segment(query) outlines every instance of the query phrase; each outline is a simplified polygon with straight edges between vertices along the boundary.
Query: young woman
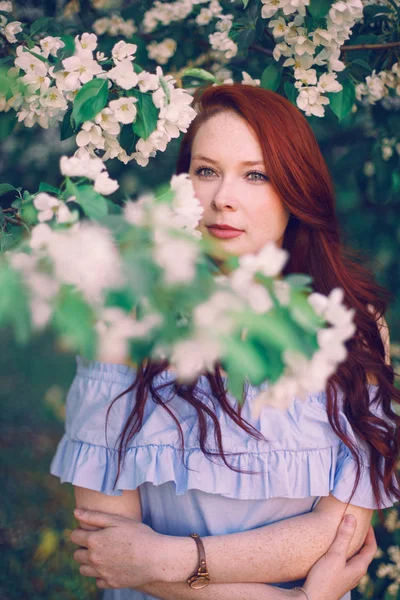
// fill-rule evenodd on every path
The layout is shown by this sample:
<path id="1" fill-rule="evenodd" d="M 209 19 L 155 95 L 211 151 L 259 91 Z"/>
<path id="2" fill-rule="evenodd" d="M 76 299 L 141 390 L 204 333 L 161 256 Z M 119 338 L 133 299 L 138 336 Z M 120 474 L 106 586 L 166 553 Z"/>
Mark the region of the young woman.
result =
<path id="1" fill-rule="evenodd" d="M 248 385 L 242 410 L 225 391 L 225 377 L 218 365 L 214 373 L 204 373 L 194 385 L 179 385 L 167 362 L 147 361 L 138 368 L 78 358 L 78 372 L 68 395 L 66 431 L 52 464 L 52 473 L 75 485 L 77 506 L 109 514 L 81 517 L 82 527 L 73 533 L 72 540 L 84 547 L 75 553 L 84 575 L 97 577 L 99 587 L 118 588 L 103 592 L 106 600 L 142 600 L 157 597 L 177 600 L 194 596 L 202 599 L 267 598 L 278 600 L 295 587 L 305 586 L 294 593 L 317 600 L 338 599 L 358 582 L 346 577 L 346 567 L 324 561 L 309 569 L 328 551 L 344 514 L 352 513 L 358 522 L 346 556 L 351 557 L 364 545 L 373 509 L 391 506 L 400 498 L 399 485 L 395 474 L 399 448 L 398 418 L 390 405 L 400 401 L 389 359 L 384 294 L 368 274 L 341 245 L 334 208 L 334 194 L 327 168 L 307 121 L 294 105 L 275 93 L 255 87 L 239 84 L 210 87 L 201 94 L 198 114 L 183 139 L 176 172 L 188 172 L 205 213 L 199 226 L 204 236 L 213 236 L 228 254 L 256 253 L 270 240 L 287 249 L 291 257 L 284 271 L 311 274 L 315 290 L 326 294 L 339 285 L 344 291 L 347 305 L 356 309 L 356 333 L 347 345 L 349 354 L 323 393 L 293 403 L 286 412 L 267 407 L 255 419 L 250 408 L 258 390 Z M 188 586 L 206 583 L 197 541 L 188 536 L 193 531 L 202 539 L 210 584 L 202 590 Z M 372 551 L 369 537 L 363 552 Z M 280 590 L 261 583 L 277 584 Z"/>

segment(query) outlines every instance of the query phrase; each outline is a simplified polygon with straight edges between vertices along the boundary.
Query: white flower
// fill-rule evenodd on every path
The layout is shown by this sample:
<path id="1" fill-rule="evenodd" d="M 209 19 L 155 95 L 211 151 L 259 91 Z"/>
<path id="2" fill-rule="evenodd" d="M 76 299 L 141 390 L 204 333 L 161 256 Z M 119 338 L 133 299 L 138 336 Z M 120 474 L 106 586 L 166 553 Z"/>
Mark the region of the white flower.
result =
<path id="1" fill-rule="evenodd" d="M 66 101 L 61 91 L 57 87 L 53 86 L 48 88 L 46 92 L 40 97 L 40 103 L 44 106 L 50 108 L 58 109 L 62 111 L 67 110 L 68 106 Z"/>
<path id="2" fill-rule="evenodd" d="M 109 103 L 109 107 L 118 121 L 124 124 L 132 123 L 136 120 L 137 110 L 135 104 L 137 101 L 137 99 L 133 97 L 122 97 L 117 100 L 114 100 Z"/>
<path id="3" fill-rule="evenodd" d="M 13 8 L 12 2 L 8 0 L 4 0 L 0 2 L 0 10 L 6 12 L 12 12 Z"/>
<path id="4" fill-rule="evenodd" d="M 101 112 L 97 114 L 95 118 L 95 122 L 105 131 L 111 135 L 114 136 L 118 135 L 120 131 L 120 126 L 115 116 L 113 111 L 109 107 L 105 107 Z"/>
<path id="5" fill-rule="evenodd" d="M 139 88 L 141 92 L 146 92 L 150 90 L 153 91 L 160 87 L 159 78 L 156 74 L 153 74 L 146 71 L 143 71 L 138 74 L 138 82 Z"/>
<path id="6" fill-rule="evenodd" d="M 182 173 L 182 174 L 173 176 L 171 180 L 171 188 L 175 192 L 173 201 L 171 207 L 175 215 L 174 223 L 177 227 L 181 227 L 193 233 L 198 225 L 204 213 L 204 209 L 198 199 L 195 197 L 193 185 L 188 174 Z"/>
<path id="7" fill-rule="evenodd" d="M 219 19 L 216 25 L 216 30 L 222 32 L 229 32 L 232 27 L 233 21 L 233 15 L 229 14 L 220 14 L 215 16 Z"/>
<path id="8" fill-rule="evenodd" d="M 253 273 L 245 268 L 238 268 L 233 271 L 229 277 L 230 284 L 237 295 L 247 303 L 254 312 L 261 314 L 268 312 L 273 306 L 273 302 L 267 289 L 263 286 L 253 281 Z"/>
<path id="9" fill-rule="evenodd" d="M 294 49 L 295 53 L 301 56 L 306 53 L 314 56 L 316 45 L 304 35 L 301 35 L 296 38 L 294 45 Z"/>
<path id="10" fill-rule="evenodd" d="M 235 326 L 235 322 L 232 314 L 244 308 L 244 302 L 238 296 L 234 294 L 228 289 L 220 289 L 213 293 L 208 300 L 196 306 L 193 314 L 195 326 L 200 330 L 206 331 L 209 330 L 217 331 L 224 334 L 229 334 Z"/>
<path id="11" fill-rule="evenodd" d="M 288 260 L 288 252 L 285 250 L 276 246 L 273 242 L 269 242 L 256 254 L 248 254 L 244 255 L 239 258 L 239 265 L 254 276 L 258 271 L 268 277 L 273 277 L 279 274 Z"/>
<path id="12" fill-rule="evenodd" d="M 253 79 L 247 72 L 243 71 L 242 72 L 242 83 L 245 84 L 255 86 L 259 86 L 260 84 L 260 80 L 258 79 Z"/>
<path id="13" fill-rule="evenodd" d="M 58 199 L 43 192 L 36 195 L 34 199 L 34 205 L 39 211 L 38 218 L 40 222 L 51 220 L 58 210 L 61 203 Z"/>
<path id="14" fill-rule="evenodd" d="M 61 39 L 62 38 L 58 37 L 47 36 L 39 41 L 43 54 L 47 58 L 51 54 L 52 56 L 56 56 L 58 50 L 66 45 Z"/>
<path id="15" fill-rule="evenodd" d="M 90 121 L 87 121 L 82 124 L 82 130 L 77 134 L 76 138 L 76 142 L 79 147 L 83 147 L 89 144 L 93 144 L 97 148 L 104 149 L 104 139 L 103 139 L 101 127 L 97 125 Z"/>
<path id="16" fill-rule="evenodd" d="M 212 20 L 213 16 L 213 15 L 212 11 L 208 8 L 202 8 L 196 18 L 196 23 L 200 26 L 206 25 Z"/>
<path id="17" fill-rule="evenodd" d="M 72 157 L 62 156 L 60 159 L 60 168 L 61 172 L 64 176 L 75 177 L 86 177 L 90 179 L 95 180 L 100 173 L 106 168 L 103 162 L 100 158 L 90 156 L 87 153 L 86 156 L 82 158 L 74 156 Z"/>
<path id="18" fill-rule="evenodd" d="M 97 36 L 93 33 L 88 33 L 84 32 L 81 36 L 77 35 L 75 38 L 75 45 L 78 55 L 80 54 L 82 50 L 93 52 L 97 46 Z"/>
<path id="19" fill-rule="evenodd" d="M 6 38 L 9 43 L 15 43 L 18 41 L 16 37 L 16 34 L 20 33 L 22 31 L 21 22 L 17 21 L 13 21 L 15 22 L 10 22 L 5 26 L 4 30 L 4 34 Z"/>
<path id="20" fill-rule="evenodd" d="M 67 58 L 62 61 L 63 66 L 68 73 L 65 79 L 65 83 L 66 89 L 75 90 L 80 81 L 80 83 L 84 84 L 93 79 L 94 76 L 103 72 L 102 67 L 93 58 L 91 50 L 81 50 L 78 54 Z"/>
<path id="21" fill-rule="evenodd" d="M 316 87 L 310 87 L 301 89 L 298 96 L 296 101 L 299 108 L 305 112 L 307 116 L 314 115 L 320 117 L 324 116 L 325 112 L 323 105 L 329 104 L 329 99 L 325 97 L 320 93 Z"/>
<path id="22" fill-rule="evenodd" d="M 313 65 L 315 61 L 314 61 L 313 57 L 306 53 L 301 56 L 294 54 L 294 56 L 286 59 L 283 64 L 284 67 L 292 66 L 296 69 L 300 68 L 307 70 Z"/>
<path id="23" fill-rule="evenodd" d="M 176 52 L 177 45 L 175 40 L 171 38 L 165 38 L 162 42 L 158 43 L 153 41 L 147 47 L 148 54 L 149 58 L 155 61 L 160 64 L 166 64 L 169 60 Z"/>
<path id="24" fill-rule="evenodd" d="M 273 29 L 272 33 L 275 38 L 284 36 L 287 32 L 288 30 L 288 26 L 286 20 L 282 17 L 278 17 L 277 19 L 269 21 L 268 26 L 269 28 L 273 28 Z"/>
<path id="25" fill-rule="evenodd" d="M 219 359 L 221 350 L 217 341 L 215 340 L 204 338 L 199 335 L 192 339 L 178 341 L 174 346 L 170 362 L 172 367 L 176 368 L 178 375 L 178 380 L 183 382 L 196 380 L 195 379 L 206 370 L 214 371 L 215 362 Z"/>
<path id="26" fill-rule="evenodd" d="M 290 47 L 286 43 L 282 42 L 283 43 L 276 44 L 276 45 L 273 50 L 273 57 L 277 62 L 279 59 L 282 55 L 288 57 L 292 56 L 292 51 Z"/>
<path id="27" fill-rule="evenodd" d="M 99 340 L 96 359 L 107 362 L 125 363 L 129 357 L 129 346 L 128 341 L 133 338 L 144 337 L 155 327 L 159 325 L 162 321 L 161 315 L 154 314 L 145 316 L 141 321 L 137 321 L 132 314 L 128 314 L 120 308 L 116 307 L 106 307 L 101 310 L 98 322 L 95 327 L 99 335 Z"/>
<path id="28" fill-rule="evenodd" d="M 211 46 L 214 50 L 218 50 L 224 53 L 226 59 L 230 59 L 237 55 L 238 50 L 238 46 L 233 40 L 229 38 L 227 32 L 217 32 L 209 35 L 209 41 Z"/>
<path id="29" fill-rule="evenodd" d="M 94 184 L 94 189 L 99 193 L 104 195 L 108 195 L 116 191 L 119 187 L 117 180 L 112 180 L 109 176 L 107 172 L 101 172 L 96 178 Z"/>
<path id="30" fill-rule="evenodd" d="M 327 30 L 320 28 L 318 28 L 309 34 L 312 36 L 313 42 L 316 46 L 321 45 L 330 47 L 331 43 L 332 43 L 333 37 L 332 33 Z"/>
<path id="31" fill-rule="evenodd" d="M 188 284 L 193 280 L 195 273 L 195 268 L 199 253 L 199 248 L 197 242 L 190 240 L 177 238 L 167 234 L 160 229 L 156 229 L 154 234 L 155 246 L 153 251 L 154 259 L 158 265 L 164 269 L 164 276 L 166 284 Z M 162 206 L 158 206 L 157 212 L 160 212 Z"/>
<path id="32" fill-rule="evenodd" d="M 344 327 L 351 323 L 354 315 L 354 309 L 347 309 L 343 303 L 344 293 L 341 288 L 334 288 L 327 297 L 319 293 L 313 293 L 308 297 L 308 301 L 316 312 L 332 325 L 336 327 Z"/>
<path id="33" fill-rule="evenodd" d="M 305 85 L 315 85 L 317 82 L 317 75 L 315 69 L 310 69 L 306 70 L 301 68 L 295 68 L 294 75 L 297 81 L 295 85 L 298 88 L 297 83 Z"/>
<path id="34" fill-rule="evenodd" d="M 137 201 L 127 201 L 124 207 L 123 213 L 126 221 L 134 225 L 139 226 L 144 226 L 146 217 L 146 207 L 151 207 L 154 202 L 154 196 L 151 194 L 145 194 L 140 197 Z"/>
<path id="35" fill-rule="evenodd" d="M 13 63 L 27 73 L 33 73 L 40 76 L 45 77 L 47 74 L 47 68 L 46 64 L 34 56 L 28 51 L 24 51 L 22 46 L 18 46 L 16 51 L 17 57 Z"/>
<path id="36" fill-rule="evenodd" d="M 124 280 L 120 255 L 116 248 L 109 230 L 92 222 L 80 222 L 68 230 L 54 231 L 46 224 L 42 223 L 33 228 L 30 244 L 33 249 L 37 250 L 43 247 L 47 248 L 47 253 L 54 265 L 54 275 L 56 280 L 61 283 L 73 284 L 80 289 L 89 302 L 98 302 L 103 299 L 104 290 L 115 288 L 122 284 Z"/>
<path id="37" fill-rule="evenodd" d="M 115 81 L 117 85 L 126 90 L 128 90 L 136 86 L 138 82 L 138 76 L 135 72 L 131 60 L 128 58 L 126 58 L 120 62 L 112 69 L 108 73 L 108 77 L 114 81 Z"/>
<path id="38" fill-rule="evenodd" d="M 278 10 L 279 10 L 280 6 L 280 0 L 262 0 L 262 5 L 263 3 L 261 14 L 262 18 L 268 19 L 275 15 Z"/>
<path id="39" fill-rule="evenodd" d="M 115 44 L 112 50 L 112 56 L 115 64 L 127 58 L 132 57 L 130 60 L 134 60 L 132 56 L 137 51 L 137 45 L 126 42 L 122 40 Z"/>
<path id="40" fill-rule="evenodd" d="M 320 76 L 318 83 L 317 88 L 321 93 L 330 92 L 338 92 L 342 90 L 344 86 L 337 81 L 337 77 L 336 73 L 325 73 Z"/>

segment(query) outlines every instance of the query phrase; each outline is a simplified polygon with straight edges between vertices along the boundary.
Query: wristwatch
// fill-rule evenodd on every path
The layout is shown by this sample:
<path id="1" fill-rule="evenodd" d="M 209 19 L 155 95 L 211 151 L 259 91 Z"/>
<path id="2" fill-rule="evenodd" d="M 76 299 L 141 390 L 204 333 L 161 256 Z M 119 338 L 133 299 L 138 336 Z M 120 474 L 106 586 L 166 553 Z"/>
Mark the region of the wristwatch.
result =
<path id="1" fill-rule="evenodd" d="M 188 578 L 187 582 L 189 586 L 194 589 L 201 589 L 209 585 L 210 581 L 209 573 L 207 571 L 205 553 L 204 546 L 198 534 L 192 533 L 188 535 L 195 540 L 198 550 L 199 562 L 197 570 Z"/>

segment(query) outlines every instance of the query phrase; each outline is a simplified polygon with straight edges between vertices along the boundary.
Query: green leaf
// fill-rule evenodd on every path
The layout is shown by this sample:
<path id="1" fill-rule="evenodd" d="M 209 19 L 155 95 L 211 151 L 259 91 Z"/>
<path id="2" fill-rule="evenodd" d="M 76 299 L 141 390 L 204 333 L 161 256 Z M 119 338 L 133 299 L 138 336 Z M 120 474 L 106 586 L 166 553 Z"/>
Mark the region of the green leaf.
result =
<path id="1" fill-rule="evenodd" d="M 294 84 L 289 81 L 286 81 L 284 85 L 284 90 L 287 97 L 290 101 L 291 102 L 296 105 L 296 101 L 298 93 L 298 92 Z"/>
<path id="2" fill-rule="evenodd" d="M 47 192 L 52 193 L 57 195 L 57 196 L 61 194 L 61 190 L 45 182 L 40 182 L 39 189 L 38 191 L 41 192 Z"/>
<path id="3" fill-rule="evenodd" d="M 242 0 L 243 4 L 243 8 L 246 9 L 249 3 L 249 0 Z"/>
<path id="4" fill-rule="evenodd" d="M 77 127 L 84 122 L 91 120 L 106 106 L 108 97 L 108 80 L 106 79 L 96 78 L 98 79 L 93 79 L 82 86 L 75 98 L 72 111 L 72 116 Z"/>
<path id="5" fill-rule="evenodd" d="M 133 129 L 131 124 L 127 124 L 122 126 L 119 139 L 119 142 L 121 146 L 126 152 L 129 156 L 135 149 L 137 140 L 137 137 Z"/>
<path id="6" fill-rule="evenodd" d="M 318 19 L 321 18 L 326 17 L 332 5 L 332 0 L 311 0 L 310 4 L 308 7 L 308 11 L 313 17 Z"/>
<path id="7" fill-rule="evenodd" d="M 248 49 L 255 40 L 256 38 L 256 31 L 254 27 L 250 27 L 252 28 L 244 29 L 236 36 L 235 41 L 238 46 L 238 51 L 241 53 L 246 53 Z"/>
<path id="8" fill-rule="evenodd" d="M 11 110 L 5 114 L 4 112 L 0 113 L 0 140 L 5 138 L 12 133 L 16 123 L 17 123 L 17 119 L 15 111 Z"/>
<path id="9" fill-rule="evenodd" d="M 11 191 L 16 190 L 16 188 L 10 184 L 6 183 L 1 183 L 0 186 L 0 196 L 1 196 Z"/>
<path id="10" fill-rule="evenodd" d="M 159 110 L 153 103 L 152 96 L 135 90 L 134 96 L 137 98 L 137 116 L 136 120 L 132 125 L 133 130 L 140 138 L 147 139 L 156 128 L 158 120 Z"/>
<path id="11" fill-rule="evenodd" d="M 70 286 L 64 286 L 60 292 L 53 316 L 53 325 L 58 332 L 73 350 L 77 351 L 89 359 L 94 358 L 96 343 L 96 334 L 94 326 L 94 317 L 92 309 L 85 300 L 82 293 Z"/>
<path id="12" fill-rule="evenodd" d="M 87 216 L 93 219 L 100 219 L 108 214 L 108 207 L 106 199 L 100 194 L 94 190 L 93 186 L 89 185 L 83 185 L 81 186 L 74 186 L 76 198 L 75 202 L 80 205 Z"/>
<path id="13" fill-rule="evenodd" d="M 355 101 L 355 85 L 348 79 L 343 82 L 343 88 L 340 92 L 334 93 L 328 93 L 327 95 L 330 101 L 330 106 L 333 113 L 338 117 L 340 122 L 345 116 L 349 114 Z"/>
<path id="14" fill-rule="evenodd" d="M 211 73 L 203 69 L 199 68 L 188 68 L 183 72 L 182 77 L 185 77 L 189 76 L 198 79 L 206 81 L 215 82 L 217 81 L 216 77 Z"/>
<path id="15" fill-rule="evenodd" d="M 74 129 L 73 129 L 71 120 L 72 114 L 72 108 L 65 113 L 61 126 L 60 133 L 60 140 L 62 141 L 67 139 L 73 136 L 74 134 Z"/>
<path id="16" fill-rule="evenodd" d="M 47 30 L 52 23 L 53 22 L 53 18 L 49 17 L 40 17 L 31 24 L 30 29 L 30 35 L 32 36 L 39 32 Z"/>
<path id="17" fill-rule="evenodd" d="M 275 65 L 271 64 L 265 68 L 261 76 L 261 87 L 274 91 L 276 91 L 279 86 L 281 79 L 282 74 L 282 70 Z"/>
<path id="18" fill-rule="evenodd" d="M 0 261 L 0 288 L 2 291 L 0 295 L 0 327 L 11 326 L 14 331 L 15 340 L 19 343 L 26 343 L 29 337 L 30 331 L 30 314 L 27 293 L 21 274 L 11 268 L 5 261 Z"/>

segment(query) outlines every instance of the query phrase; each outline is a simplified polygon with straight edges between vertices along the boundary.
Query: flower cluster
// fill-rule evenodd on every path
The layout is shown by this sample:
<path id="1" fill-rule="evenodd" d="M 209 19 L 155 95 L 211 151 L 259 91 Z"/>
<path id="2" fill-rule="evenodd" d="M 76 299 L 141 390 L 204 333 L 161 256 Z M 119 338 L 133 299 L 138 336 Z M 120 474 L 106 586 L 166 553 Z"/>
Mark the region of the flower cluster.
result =
<path id="1" fill-rule="evenodd" d="M 365 82 L 361 83 L 356 86 L 356 94 L 357 100 L 366 102 L 369 104 L 373 105 L 390 95 L 390 90 L 393 89 L 396 95 L 400 97 L 400 62 L 396 62 L 392 66 L 390 70 L 384 70 L 378 73 L 374 69 L 371 75 L 366 77 Z"/>
<path id="2" fill-rule="evenodd" d="M 162 42 L 158 43 L 154 41 L 147 45 L 147 49 L 149 58 L 157 62 L 158 64 L 163 65 L 167 63 L 171 57 L 175 54 L 177 46 L 176 41 L 171 38 L 165 38 Z"/>
<path id="3" fill-rule="evenodd" d="M 355 331 L 355 326 L 353 322 L 354 309 L 347 309 L 343 303 L 344 294 L 342 289 L 334 288 L 328 297 L 318 293 L 313 293 L 308 297 L 308 301 L 318 315 L 320 315 L 331 327 L 320 329 L 317 334 L 318 348 L 310 360 L 300 353 L 288 350 L 284 353 L 284 359 L 286 366 L 286 372 L 274 385 L 261 392 L 257 399 L 257 411 L 263 404 L 269 404 L 280 407 L 286 406 L 290 398 L 297 397 L 303 400 L 307 395 L 315 393 L 324 388 L 325 383 L 336 370 L 337 364 L 345 360 L 347 353 L 345 342 L 351 338 Z"/>
<path id="4" fill-rule="evenodd" d="M 95 33 L 99 36 L 107 34 L 112 37 L 122 36 L 128 39 L 132 37 L 136 32 L 137 28 L 133 19 L 124 20 L 120 15 L 112 15 L 108 17 L 103 17 L 95 20 L 92 27 Z"/>
<path id="5" fill-rule="evenodd" d="M 143 30 L 147 33 L 153 32 L 160 24 L 166 26 L 172 23 L 186 19 L 192 12 L 196 5 L 203 4 L 208 5 L 201 8 L 195 19 L 196 24 L 201 27 L 209 24 L 213 19 L 217 19 L 216 27 L 216 31 L 208 36 L 210 44 L 212 49 L 218 52 L 219 56 L 222 60 L 229 60 L 237 54 L 238 50 L 237 44 L 233 40 L 229 38 L 229 34 L 234 18 L 232 14 L 223 14 L 223 8 L 218 0 L 177 0 L 174 2 L 160 2 L 156 0 L 152 8 L 145 13 L 143 20 Z M 160 64 L 166 64 L 159 61 Z"/>
<path id="6" fill-rule="evenodd" d="M 124 163 L 135 159 L 142 167 L 159 151 L 164 151 L 171 139 L 179 136 L 180 132 L 186 130 L 196 113 L 191 106 L 192 98 L 187 91 L 175 88 L 175 80 L 170 76 L 164 76 L 160 66 L 155 74 L 143 70 L 137 73 L 133 66 L 137 46 L 121 40 L 114 45 L 111 52 L 111 61 L 99 52 L 95 54 L 97 46 L 97 35 L 86 33 L 76 37 L 74 54 L 62 60 L 62 68 L 55 68 L 54 64 L 58 51 L 65 46 L 60 37 L 48 36 L 40 40 L 40 44 L 29 50 L 23 45 L 17 46 L 15 64 L 9 71 L 12 93 L 10 97 L 4 95 L 0 99 L 0 109 L 6 111 L 13 109 L 17 111 L 18 120 L 30 127 L 37 123 L 42 127 L 47 128 L 54 125 L 63 119 L 68 109 L 75 104 L 77 96 L 83 86 L 94 79 L 107 79 L 108 95 L 114 97 L 91 119 L 83 122 L 76 138 L 79 149 L 76 154 L 81 158 L 88 154 L 95 156 L 100 152 L 103 160 L 116 157 Z M 145 136 L 135 138 L 132 130 L 130 147 L 123 147 L 120 142 L 121 131 L 125 124 L 132 127 L 138 118 L 148 118 L 140 113 L 140 109 L 150 111 L 152 118 L 152 131 Z M 136 93 L 150 95 L 153 106 L 152 112 L 148 104 L 142 109 Z M 107 70 L 103 67 L 105 61 L 114 65 Z"/>
<path id="7" fill-rule="evenodd" d="M 352 28 L 356 22 L 362 19 L 363 9 L 361 0 L 340 0 L 332 5 L 326 18 L 326 26 L 317 28 L 309 33 L 305 25 L 306 7 L 310 4 L 309 0 L 263 0 L 262 17 L 268 19 L 275 18 L 269 21 L 268 25 L 277 43 L 273 52 L 274 59 L 278 61 L 282 56 L 287 57 L 282 66 L 293 66 L 296 81 L 295 85 L 299 92 L 297 99 L 297 105 L 309 116 L 313 115 L 322 117 L 325 111 L 324 106 L 330 103 L 325 93 L 330 92 L 339 92 L 343 87 L 337 80 L 336 72 L 341 71 L 346 67 L 340 59 L 340 46 L 350 37 Z M 315 67 L 323 67 L 324 72 L 319 76 Z"/>

